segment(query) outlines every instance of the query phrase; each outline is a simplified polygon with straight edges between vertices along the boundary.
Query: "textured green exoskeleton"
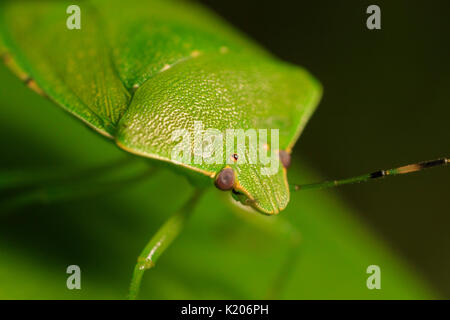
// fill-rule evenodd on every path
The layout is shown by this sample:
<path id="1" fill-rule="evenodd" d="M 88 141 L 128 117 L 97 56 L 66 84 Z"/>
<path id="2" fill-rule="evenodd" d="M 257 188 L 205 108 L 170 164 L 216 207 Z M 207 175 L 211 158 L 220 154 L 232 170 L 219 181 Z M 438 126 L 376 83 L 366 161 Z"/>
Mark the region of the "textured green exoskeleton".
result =
<path id="1" fill-rule="evenodd" d="M 15 1 L 3 3 L 0 14 L 0 25 L 3 59 L 30 87 L 49 98 L 130 153 L 173 164 L 190 176 L 207 177 L 211 186 L 219 172 L 224 168 L 224 164 L 178 164 L 170 159 L 175 142 L 170 139 L 174 130 L 181 128 L 193 130 L 195 121 L 202 121 L 204 128 L 213 128 L 223 131 L 227 129 L 279 129 L 279 149 L 289 153 L 314 110 L 321 96 L 321 86 L 307 72 L 298 67 L 279 61 L 201 7 L 183 2 L 173 1 L 104 1 L 80 1 L 82 27 L 79 31 L 66 28 L 66 8 L 72 3 L 64 1 Z M 239 200 L 266 214 L 277 213 L 285 208 L 290 199 L 285 167 L 279 166 L 278 173 L 269 176 L 260 174 L 260 164 L 246 165 L 231 163 L 236 179 L 233 191 Z"/>

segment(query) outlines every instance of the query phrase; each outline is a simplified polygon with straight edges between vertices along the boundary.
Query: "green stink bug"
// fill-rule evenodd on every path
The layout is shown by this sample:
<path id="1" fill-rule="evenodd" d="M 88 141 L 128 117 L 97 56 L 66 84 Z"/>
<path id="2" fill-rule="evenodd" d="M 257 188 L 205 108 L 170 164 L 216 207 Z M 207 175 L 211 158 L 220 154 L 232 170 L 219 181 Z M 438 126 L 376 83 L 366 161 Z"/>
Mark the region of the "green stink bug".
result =
<path id="1" fill-rule="evenodd" d="M 0 22 L 3 46 L 3 56 L 8 65 L 33 89 L 47 96 L 128 152 L 171 164 L 200 184 L 213 185 L 234 194 L 234 198 L 266 214 L 277 213 L 285 208 L 289 200 L 289 190 L 286 174 L 290 151 L 318 103 L 321 92 L 320 85 L 306 72 L 299 68 L 280 62 L 224 25 L 218 23 L 198 7 L 180 4 L 179 12 L 172 13 L 171 27 L 167 27 L 161 17 L 169 10 L 174 10 L 164 2 L 153 1 L 151 11 L 140 12 L 119 3 L 93 1 L 83 6 L 83 26 L 81 30 L 58 29 L 55 25 L 64 26 L 66 16 L 62 14 L 69 3 L 5 4 Z M 283 164 L 273 176 L 263 176 L 254 167 L 232 162 L 227 168 L 222 164 L 182 164 L 171 161 L 170 153 L 174 146 L 171 136 L 173 130 L 180 127 L 191 130 L 196 120 L 200 120 L 209 128 L 226 129 L 275 128 L 280 130 L 278 153 Z M 185 215 L 181 214 L 174 216 L 149 245 L 137 271 L 150 267 L 164 248 L 161 244 L 161 235 L 168 239 L 177 235 Z M 359 177 L 356 181 L 380 177 L 388 173 L 403 173 L 434 165 L 447 164 L 447 159 Z M 232 153 L 224 156 L 240 159 L 244 155 Z M 318 186 L 337 185 L 347 181 L 322 184 Z M 171 48 L 162 54 L 161 48 Z M 189 212 L 190 205 L 181 212 Z M 25 19 L 17 19 L 18 14 Z"/>
<path id="2" fill-rule="evenodd" d="M 150 11 L 138 13 L 119 4 L 104 6 L 94 1 L 83 9 L 84 24 L 82 30 L 67 30 L 50 27 L 63 23 L 67 16 L 59 14 L 68 3 L 49 4 L 44 2 L 37 4 L 22 3 L 11 5 L 5 4 L 2 20 L 4 40 L 7 52 L 5 59 L 27 84 L 50 98 L 128 152 L 171 163 L 171 150 L 175 147 L 171 137 L 174 130 L 181 127 L 192 131 L 194 121 L 202 121 L 205 128 L 215 128 L 221 131 L 228 129 L 279 128 L 279 149 L 288 154 L 318 103 L 321 93 L 321 86 L 304 70 L 278 61 L 227 27 L 213 22 L 210 16 L 196 7 L 181 5 L 171 29 L 154 16 L 161 15 L 170 8 L 165 2 L 155 1 Z M 236 176 L 233 189 L 242 201 L 267 214 L 277 213 L 285 208 L 290 199 L 285 169 L 280 165 L 275 175 L 265 176 L 254 173 L 260 169 L 231 163 Z M 192 163 L 179 165 L 189 174 L 193 171 L 212 179 L 220 178 L 219 172 L 223 169 L 223 163 L 209 165 Z M 158 41 L 172 49 L 162 57 L 155 46 Z M 50 25 L 41 25 L 37 22 L 44 14 Z M 115 26 L 119 13 L 122 21 L 120 25 Z M 160 32 L 167 33 L 166 38 L 160 40 Z M 170 35 L 181 37 L 185 32 L 187 36 L 179 40 Z M 170 92 L 164 90 L 168 85 L 175 89 Z M 16 20 L 19 13 L 27 19 Z M 195 20 L 197 14 L 202 16 L 201 22 Z M 109 38 L 104 40 L 100 32 L 107 34 Z M 46 34 L 43 40 L 38 34 Z"/>

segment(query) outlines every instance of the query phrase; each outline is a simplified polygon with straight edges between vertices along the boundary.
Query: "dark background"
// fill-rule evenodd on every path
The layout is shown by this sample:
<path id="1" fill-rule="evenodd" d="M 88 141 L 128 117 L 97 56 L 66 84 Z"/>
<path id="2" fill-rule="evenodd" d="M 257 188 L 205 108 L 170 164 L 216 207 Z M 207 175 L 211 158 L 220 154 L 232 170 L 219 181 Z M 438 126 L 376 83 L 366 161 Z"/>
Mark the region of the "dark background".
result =
<path id="1" fill-rule="evenodd" d="M 302 157 L 326 176 L 334 179 L 428 159 L 449 156 L 450 130 L 449 126 L 450 50 L 449 42 L 450 24 L 450 1 L 244 1 L 230 0 L 224 1 L 205 0 L 201 1 L 279 57 L 309 69 L 324 85 L 324 98 L 294 151 L 294 157 Z M 450 221 L 450 170 L 438 169 L 408 176 L 398 177 L 379 182 L 344 187 L 339 190 L 340 195 L 360 212 L 361 218 L 381 237 L 385 238 L 397 252 L 411 262 L 445 297 L 450 297 L 450 234 L 448 228 Z M 381 7 L 381 30 L 367 30 L 366 25 L 366 7 L 375 3 Z"/>

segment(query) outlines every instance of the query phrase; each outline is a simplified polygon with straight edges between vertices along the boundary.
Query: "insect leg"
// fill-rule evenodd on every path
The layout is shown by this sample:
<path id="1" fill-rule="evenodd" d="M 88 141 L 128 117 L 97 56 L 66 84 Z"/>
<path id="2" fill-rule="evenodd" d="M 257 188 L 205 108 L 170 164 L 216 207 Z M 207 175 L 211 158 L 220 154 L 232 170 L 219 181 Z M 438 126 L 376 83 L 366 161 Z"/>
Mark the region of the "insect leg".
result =
<path id="1" fill-rule="evenodd" d="M 279 297 L 283 290 L 286 283 L 288 282 L 295 265 L 298 260 L 300 252 L 301 236 L 300 232 L 292 223 L 280 216 L 265 216 L 255 212 L 249 212 L 241 210 L 233 206 L 235 209 L 233 211 L 239 217 L 252 225 L 276 238 L 282 239 L 284 241 L 288 244 L 288 253 L 269 288 L 265 298 L 270 299 L 275 299 Z"/>
<path id="2" fill-rule="evenodd" d="M 300 250 L 301 238 L 300 233 L 295 226 L 288 222 L 289 221 L 284 220 L 285 227 L 281 231 L 283 236 L 287 237 L 289 246 L 289 251 L 284 259 L 283 263 L 271 285 L 267 293 L 267 299 L 275 299 L 279 298 L 285 286 L 288 282 L 291 276 L 295 266 L 299 258 L 300 254 Z"/>
<path id="3" fill-rule="evenodd" d="M 195 206 L 203 192 L 203 189 L 197 189 L 191 197 L 183 207 L 169 218 L 160 228 L 150 240 L 139 256 L 133 274 L 130 286 L 129 295 L 129 299 L 133 300 L 137 298 L 139 293 L 141 281 L 145 271 L 153 267 L 160 256 L 163 253 L 182 231 Z"/>
<path id="4" fill-rule="evenodd" d="M 3 60 L 4 64 L 20 79 L 21 79 L 26 86 L 35 92 L 42 96 L 46 97 L 46 95 L 44 91 L 37 85 L 36 81 L 29 76 L 27 72 L 25 72 L 13 58 L 9 53 L 5 52 L 1 55 L 1 60 Z"/>
<path id="5" fill-rule="evenodd" d="M 386 170 L 381 170 L 366 174 L 349 178 L 338 180 L 333 180 L 316 183 L 301 185 L 292 185 L 291 187 L 292 191 L 304 190 L 309 189 L 321 189 L 333 187 L 348 184 L 364 182 L 389 176 L 393 176 L 415 172 L 434 167 L 445 166 L 450 162 L 448 158 L 441 158 L 435 160 L 425 161 L 417 163 Z"/>
<path id="6" fill-rule="evenodd" d="M 146 178 L 155 171 L 155 168 L 148 168 L 146 164 L 143 168 L 133 166 L 130 168 L 129 164 L 138 164 L 129 160 L 131 158 L 121 159 L 121 160 L 92 168 L 81 170 L 72 170 L 70 173 L 65 170 L 42 171 L 38 172 L 34 170 L 11 172 L 0 172 L 0 207 L 4 213 L 19 207 L 35 203 L 42 203 L 46 204 L 83 198 L 112 192 L 118 190 L 122 187 L 142 180 Z"/>

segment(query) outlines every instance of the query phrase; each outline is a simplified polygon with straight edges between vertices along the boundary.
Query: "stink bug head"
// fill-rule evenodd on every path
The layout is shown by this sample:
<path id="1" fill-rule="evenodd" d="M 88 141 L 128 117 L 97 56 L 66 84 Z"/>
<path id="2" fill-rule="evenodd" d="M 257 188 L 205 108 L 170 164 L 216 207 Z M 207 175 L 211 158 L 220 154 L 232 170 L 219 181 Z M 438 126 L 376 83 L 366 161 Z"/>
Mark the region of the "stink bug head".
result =
<path id="1" fill-rule="evenodd" d="M 236 182 L 232 192 L 233 198 L 246 206 L 249 206 L 264 214 L 276 214 L 285 209 L 289 201 L 290 194 L 286 174 L 286 170 L 280 166 L 275 174 L 266 175 L 261 172 L 261 166 L 248 164 L 246 165 L 236 165 L 235 169 L 236 175 Z"/>
<path id="2" fill-rule="evenodd" d="M 250 207 L 261 213 L 270 215 L 276 214 L 285 209 L 289 201 L 290 194 L 287 179 L 287 163 L 286 159 L 290 159 L 290 155 L 286 151 L 280 150 L 272 150 L 270 159 L 264 159 L 264 154 L 260 154 L 260 161 L 256 163 L 249 163 L 241 160 L 242 155 L 232 154 L 233 163 L 223 168 L 215 177 L 215 185 L 219 190 L 226 191 L 231 191 L 232 198 L 245 206 Z M 260 152 L 265 154 L 268 144 L 260 144 L 261 147 Z M 250 158 L 249 151 L 253 148 L 249 147 L 244 153 L 247 160 Z M 272 141 L 273 145 L 278 146 L 273 139 Z"/>

